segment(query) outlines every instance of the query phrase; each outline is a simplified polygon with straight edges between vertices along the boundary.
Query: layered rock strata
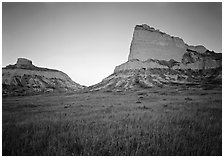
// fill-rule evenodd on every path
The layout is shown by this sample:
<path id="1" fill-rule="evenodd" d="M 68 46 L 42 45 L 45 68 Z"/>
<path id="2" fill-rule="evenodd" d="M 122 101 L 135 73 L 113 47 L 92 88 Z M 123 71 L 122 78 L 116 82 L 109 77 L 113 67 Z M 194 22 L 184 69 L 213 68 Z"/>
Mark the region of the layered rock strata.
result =
<path id="1" fill-rule="evenodd" d="M 133 36 L 130 49 L 130 53 L 128 59 L 128 60 L 137 59 L 144 61 L 149 59 L 168 60 L 173 59 L 177 61 L 181 61 L 183 55 L 186 51 L 187 46 L 185 45 L 184 41 L 180 38 L 171 36 L 158 30 L 156 30 L 152 27 L 149 26 L 145 24 L 141 25 L 137 25 L 134 30 Z"/>
<path id="2" fill-rule="evenodd" d="M 39 93 L 47 92 L 62 91 L 66 92 L 67 91 L 76 91 L 80 90 L 84 88 L 84 86 L 82 86 L 73 81 L 72 80 L 68 75 L 60 71 L 51 69 L 37 67 L 32 64 L 32 61 L 22 58 L 20 58 L 16 61 L 18 62 L 14 65 L 10 65 L 5 68 L 2 69 L 2 79 L 3 95 L 23 95 Z"/>
<path id="3" fill-rule="evenodd" d="M 174 69 L 204 69 L 217 68 L 221 66 L 221 53 L 217 54 L 208 50 L 203 46 L 199 45 L 200 46 L 190 46 L 184 42 L 181 38 L 171 36 L 165 33 L 155 29 L 145 24 L 141 25 L 136 25 L 134 31 L 133 38 L 131 43 L 130 52 L 128 59 L 128 61 L 132 61 L 133 59 L 137 59 L 144 62 L 150 59 L 163 60 L 167 60 L 173 59 L 178 62 L 179 62 L 178 66 L 174 67 Z M 120 66 L 124 66 L 123 64 Z"/>
<path id="4" fill-rule="evenodd" d="M 120 65 L 115 67 L 114 73 L 100 82 L 100 83 L 90 87 L 90 90 L 94 90 L 109 89 L 115 90 L 117 89 L 122 90 L 132 89 L 136 87 L 148 87 L 161 86 L 173 84 L 181 84 L 198 85 L 208 83 L 217 83 L 220 85 L 221 81 L 222 63 L 222 54 L 210 51 L 203 46 L 190 46 L 184 42 L 180 37 L 174 37 L 155 29 L 145 24 L 141 25 L 136 25 L 134 31 L 133 38 L 131 43 L 130 52 L 128 57 L 128 61 Z"/>

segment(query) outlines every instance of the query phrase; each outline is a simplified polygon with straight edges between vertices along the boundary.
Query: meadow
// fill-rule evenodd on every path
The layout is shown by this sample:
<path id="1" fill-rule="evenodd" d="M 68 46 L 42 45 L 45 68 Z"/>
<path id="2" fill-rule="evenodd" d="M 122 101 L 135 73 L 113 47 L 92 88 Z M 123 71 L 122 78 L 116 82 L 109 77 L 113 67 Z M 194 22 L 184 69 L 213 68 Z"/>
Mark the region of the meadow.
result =
<path id="1" fill-rule="evenodd" d="M 9 155 L 47 155 L 66 155 L 70 156 L 75 155 L 93 156 L 98 155 L 104 156 L 111 155 L 115 156 L 124 155 L 157 155 L 161 156 L 166 155 L 172 156 L 191 155 L 222 155 L 222 88 L 206 89 L 191 87 L 179 87 L 155 88 L 141 89 L 123 92 L 102 91 L 94 92 L 70 93 L 59 93 L 29 96 L 25 96 L 3 97 L 2 106 L 2 153 L 4 156 Z"/>

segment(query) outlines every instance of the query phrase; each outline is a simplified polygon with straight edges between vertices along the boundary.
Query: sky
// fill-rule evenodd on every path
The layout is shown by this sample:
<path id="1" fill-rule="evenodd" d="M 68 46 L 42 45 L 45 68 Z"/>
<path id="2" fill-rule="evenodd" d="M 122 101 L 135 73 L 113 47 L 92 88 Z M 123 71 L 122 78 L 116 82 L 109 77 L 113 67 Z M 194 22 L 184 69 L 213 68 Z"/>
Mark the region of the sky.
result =
<path id="1" fill-rule="evenodd" d="M 115 3 L 104 2 L 98 3 L 94 2 L 86 3 L 77 2 L 63 3 L 33 3 L 20 3 L 6 2 L 2 4 L 2 67 L 11 64 L 15 64 L 18 58 L 22 57 L 32 60 L 33 64 L 37 66 L 55 69 L 65 72 L 74 81 L 82 85 L 90 86 L 98 83 L 108 76 L 113 73 L 115 67 L 127 61 L 134 29 L 135 25 L 142 24 L 146 24 L 170 35 L 182 38 L 184 42 L 190 45 L 204 45 L 207 49 L 222 53 L 222 7 L 221 2 L 217 3 L 201 2 L 196 3 L 194 2 L 189 3 L 181 2 L 161 2 L 157 3 L 149 2 L 139 3 L 135 2 L 123 3 L 119 2 Z"/>

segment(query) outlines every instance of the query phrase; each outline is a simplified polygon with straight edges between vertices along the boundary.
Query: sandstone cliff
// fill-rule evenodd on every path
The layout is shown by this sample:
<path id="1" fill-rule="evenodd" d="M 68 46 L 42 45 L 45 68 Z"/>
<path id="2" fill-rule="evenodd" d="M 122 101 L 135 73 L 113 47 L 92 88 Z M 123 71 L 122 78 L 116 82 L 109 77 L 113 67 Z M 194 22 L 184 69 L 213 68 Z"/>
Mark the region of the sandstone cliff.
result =
<path id="1" fill-rule="evenodd" d="M 98 84 L 91 86 L 89 90 L 99 90 L 104 89 L 119 90 L 123 90 L 132 89 L 138 87 L 145 87 L 143 88 L 158 86 L 160 87 L 172 84 L 181 84 L 196 85 L 209 84 L 220 85 L 221 81 L 222 63 L 222 54 L 210 51 L 203 46 L 190 46 L 184 42 L 180 37 L 174 37 L 155 29 L 145 24 L 142 25 L 136 25 L 134 32 L 133 37 L 130 48 L 130 52 L 128 57 L 128 61 L 120 65 L 115 67 L 114 73 L 108 77 L 104 79 Z"/>
<path id="2" fill-rule="evenodd" d="M 78 84 L 71 80 L 71 78 L 66 74 L 60 71 L 51 69 L 37 67 L 32 64 L 32 61 L 23 58 L 19 58 L 16 64 L 14 65 L 10 65 L 5 68 L 2 69 L 2 79 L 3 95 L 23 95 L 39 93 L 47 92 L 60 91 L 76 91 L 84 88 L 85 87 Z"/>
<path id="3" fill-rule="evenodd" d="M 173 59 L 177 61 L 181 61 L 183 55 L 186 51 L 187 46 L 185 45 L 184 41 L 180 38 L 171 36 L 167 34 L 148 26 L 148 25 L 144 24 L 142 25 L 137 25 L 134 30 L 133 38 L 131 43 L 130 52 L 128 59 L 128 60 L 137 59 L 144 61 L 150 59 L 168 60 Z"/>
<path id="4" fill-rule="evenodd" d="M 176 62 L 170 66 L 167 66 L 167 68 L 180 69 L 192 69 L 196 70 L 205 69 L 217 68 L 221 67 L 221 60 L 222 58 L 221 53 L 215 53 L 206 49 L 205 47 L 200 45 L 198 46 L 190 46 L 184 42 L 180 37 L 174 37 L 153 28 L 145 24 L 142 25 L 136 25 L 134 31 L 133 38 L 131 44 L 129 56 L 128 58 L 128 62 L 120 65 L 115 68 L 115 72 L 123 70 L 131 69 L 148 68 L 165 68 L 161 61 L 166 62 L 170 62 L 168 61 L 172 59 Z M 151 60 L 157 61 L 153 63 L 146 62 Z"/>

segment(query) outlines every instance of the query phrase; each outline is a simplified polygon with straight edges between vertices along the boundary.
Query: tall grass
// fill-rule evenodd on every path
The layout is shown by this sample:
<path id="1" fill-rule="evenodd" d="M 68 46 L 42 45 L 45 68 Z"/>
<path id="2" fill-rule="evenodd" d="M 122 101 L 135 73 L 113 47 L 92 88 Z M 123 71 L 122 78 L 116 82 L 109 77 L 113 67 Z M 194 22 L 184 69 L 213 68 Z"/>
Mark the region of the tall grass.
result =
<path id="1" fill-rule="evenodd" d="M 215 97 L 205 105 L 203 102 L 195 102 L 186 100 L 181 95 L 179 100 L 172 102 L 170 96 L 166 96 L 168 101 L 160 101 L 162 96 L 157 96 L 159 100 L 149 103 L 150 95 L 144 95 L 141 101 L 145 108 L 138 108 L 143 105 L 135 104 L 134 100 L 138 99 L 138 94 L 128 94 L 120 98 L 112 93 L 107 93 L 103 95 L 96 94 L 92 96 L 75 97 L 77 102 L 74 106 L 65 109 L 59 108 L 60 104 L 52 106 L 50 109 L 46 110 L 46 106 L 34 107 L 29 109 L 28 107 L 21 111 L 14 111 L 8 107 L 3 107 L 2 147 L 3 155 L 87 155 L 105 155 L 161 155 L 222 155 L 222 117 L 221 100 Z M 72 96 L 65 98 L 63 102 L 71 104 Z M 22 107 L 22 100 L 16 102 L 18 106 Z M 14 104 L 8 100 L 4 105 L 11 106 L 7 103 Z M 203 99 L 208 96 L 198 94 Z M 83 101 L 88 97 L 90 101 Z M 114 103 L 110 101 L 114 99 Z M 163 106 L 165 102 L 167 106 Z M 100 105 L 103 101 L 103 106 Z M 91 102 L 94 106 L 90 105 Z"/>

